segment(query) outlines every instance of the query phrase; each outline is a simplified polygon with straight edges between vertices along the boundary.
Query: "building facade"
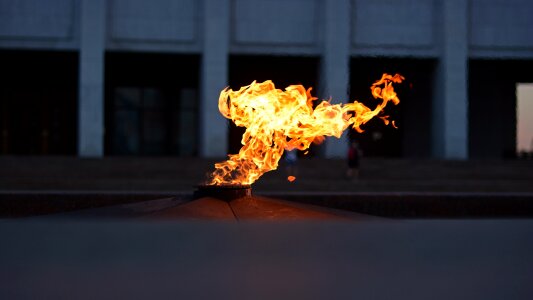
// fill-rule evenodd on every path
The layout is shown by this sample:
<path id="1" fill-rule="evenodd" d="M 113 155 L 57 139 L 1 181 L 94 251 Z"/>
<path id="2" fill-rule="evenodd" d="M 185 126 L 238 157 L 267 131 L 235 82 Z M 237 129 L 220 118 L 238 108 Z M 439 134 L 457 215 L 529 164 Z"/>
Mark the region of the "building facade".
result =
<path id="1" fill-rule="evenodd" d="M 280 86 L 299 83 L 314 87 L 320 98 L 339 102 L 366 98 L 370 84 L 384 72 L 403 74 L 408 79 L 399 91 L 402 102 L 398 108 L 391 109 L 400 126 L 399 130 L 370 125 L 360 139 L 368 153 L 385 156 L 430 157 L 447 159 L 498 158 L 515 151 L 516 82 L 532 82 L 533 46 L 533 2 L 523 0 L 139 0 L 0 0 L 0 58 L 2 87 L 0 109 L 2 132 L 2 154 L 74 154 L 84 157 L 101 157 L 105 155 L 195 155 L 206 157 L 221 157 L 238 146 L 239 132 L 219 114 L 217 104 L 220 90 L 227 86 L 237 88 L 254 80 L 272 79 Z M 327 157 L 345 156 L 346 140 L 331 138 L 316 152 Z"/>

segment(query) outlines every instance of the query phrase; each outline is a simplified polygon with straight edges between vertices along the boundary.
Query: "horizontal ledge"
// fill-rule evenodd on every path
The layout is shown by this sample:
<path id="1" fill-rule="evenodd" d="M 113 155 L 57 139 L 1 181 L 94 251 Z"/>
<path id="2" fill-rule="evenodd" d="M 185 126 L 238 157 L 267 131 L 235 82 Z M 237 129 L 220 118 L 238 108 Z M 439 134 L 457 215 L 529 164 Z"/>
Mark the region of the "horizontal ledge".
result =
<path id="1" fill-rule="evenodd" d="M 253 194 L 291 201 L 379 216 L 395 218 L 482 218 L 533 217 L 533 193 L 483 193 L 469 192 L 465 193 L 453 192 L 290 192 L 258 192 Z M 107 206 L 119 205 L 165 198 L 175 198 L 184 201 L 192 200 L 192 191 L 85 191 L 81 190 L 63 191 L 0 191 L 0 217 L 20 217 L 54 213 Z"/>

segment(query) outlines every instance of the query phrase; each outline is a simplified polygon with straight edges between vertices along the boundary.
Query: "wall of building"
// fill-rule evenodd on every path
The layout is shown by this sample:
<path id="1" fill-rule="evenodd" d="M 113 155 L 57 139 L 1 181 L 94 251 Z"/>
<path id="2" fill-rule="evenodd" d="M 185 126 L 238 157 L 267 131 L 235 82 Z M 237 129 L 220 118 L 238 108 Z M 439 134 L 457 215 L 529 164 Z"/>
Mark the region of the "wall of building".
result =
<path id="1" fill-rule="evenodd" d="M 130 51 L 200 55 L 200 121 L 198 125 L 200 134 L 200 156 L 222 156 L 226 153 L 228 130 L 226 122 L 217 112 L 216 103 L 219 91 L 228 84 L 229 55 L 270 55 L 319 57 L 320 62 L 317 88 L 321 97 L 345 101 L 349 98 L 350 58 L 383 57 L 427 59 L 436 61 L 433 77 L 430 118 L 431 138 L 430 152 L 433 157 L 453 159 L 466 159 L 469 153 L 468 104 L 468 59 L 510 59 L 533 60 L 533 2 L 526 0 L 254 0 L 156 0 L 152 1 L 130 0 L 0 0 L 0 49 L 66 50 L 79 52 L 79 111 L 78 154 L 84 156 L 102 156 L 104 147 L 104 52 L 109 51 Z M 325 155 L 332 157 L 345 155 L 346 142 L 329 139 L 325 147 Z M 361 66 L 351 64 L 352 70 Z"/>
<path id="2" fill-rule="evenodd" d="M 3 48 L 22 48 L 41 49 L 72 50 L 79 49 L 79 37 L 80 5 L 79 1 L 73 0 L 52 0 L 48 1 L 30 0 L 2 0 L 0 3 L 0 46 Z"/>

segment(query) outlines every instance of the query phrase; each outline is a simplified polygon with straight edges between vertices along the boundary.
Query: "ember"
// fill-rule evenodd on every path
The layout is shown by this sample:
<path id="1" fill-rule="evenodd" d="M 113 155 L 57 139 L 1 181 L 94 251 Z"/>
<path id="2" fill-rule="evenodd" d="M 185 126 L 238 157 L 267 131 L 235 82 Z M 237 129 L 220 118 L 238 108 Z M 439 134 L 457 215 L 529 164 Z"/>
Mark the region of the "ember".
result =
<path id="1" fill-rule="evenodd" d="M 233 121 L 238 126 L 247 127 L 241 141 L 243 146 L 238 154 L 229 155 L 229 160 L 215 164 L 215 170 L 210 176 L 206 185 L 214 185 L 241 184 L 248 185 L 253 183 L 266 172 L 277 169 L 279 161 L 285 150 L 306 150 L 313 142 L 318 143 L 324 140 L 325 136 L 334 136 L 339 138 L 344 130 L 351 126 L 359 132 L 364 131 L 359 127 L 378 115 L 387 126 L 389 123 L 388 116 L 379 115 L 390 100 L 396 105 L 400 102 L 393 88 L 392 83 L 401 83 L 404 78 L 398 74 L 394 75 L 384 74 L 381 79 L 372 84 L 371 91 L 374 98 L 382 100 L 375 109 L 371 109 L 357 101 L 345 104 L 332 104 L 328 101 L 323 101 L 313 109 L 313 102 L 318 98 L 311 96 L 311 88 L 307 89 L 300 85 L 291 85 L 284 90 L 276 89 L 274 83 L 270 80 L 260 83 L 255 82 L 236 91 L 227 88 L 222 91 L 219 98 L 219 109 L 223 116 Z"/>

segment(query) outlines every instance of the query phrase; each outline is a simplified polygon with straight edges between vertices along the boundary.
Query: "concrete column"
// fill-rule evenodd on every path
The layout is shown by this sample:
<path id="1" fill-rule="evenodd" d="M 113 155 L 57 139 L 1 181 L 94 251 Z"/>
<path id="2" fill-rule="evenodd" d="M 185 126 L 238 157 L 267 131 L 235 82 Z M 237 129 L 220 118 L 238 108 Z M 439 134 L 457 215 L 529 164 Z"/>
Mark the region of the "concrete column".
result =
<path id="1" fill-rule="evenodd" d="M 225 156 L 227 152 L 228 134 L 228 126 L 227 119 L 223 118 L 218 110 L 218 102 L 220 91 L 228 85 L 228 50 L 230 37 L 229 36 L 229 15 L 230 5 L 229 0 L 205 0 L 204 5 L 204 39 L 201 72 L 200 134 L 201 144 L 200 143 L 201 155 L 204 157 L 218 157 Z"/>
<path id="2" fill-rule="evenodd" d="M 80 5 L 81 10 L 79 68 L 79 88 L 78 111 L 78 155 L 82 157 L 102 157 L 104 146 L 104 95 L 103 91 L 104 65 L 105 31 L 105 0 L 81 0 Z"/>
<path id="3" fill-rule="evenodd" d="M 349 102 L 348 96 L 349 82 L 350 20 L 350 0 L 332 0 L 330 1 L 324 1 L 324 44 L 323 53 L 321 61 L 320 80 L 320 86 L 319 88 L 321 99 L 326 99 L 331 98 L 333 103 Z M 330 158 L 337 157 L 345 157 L 348 145 L 345 132 L 341 138 L 329 137 L 326 139 L 325 152 L 326 157 Z"/>
<path id="4" fill-rule="evenodd" d="M 441 1 L 443 5 L 442 51 L 436 72 L 434 88 L 435 92 L 433 107 L 433 135 L 432 148 L 434 157 L 446 159 L 468 159 L 468 101 L 467 90 L 468 72 L 467 68 L 468 50 L 468 1 L 458 0 Z"/>

